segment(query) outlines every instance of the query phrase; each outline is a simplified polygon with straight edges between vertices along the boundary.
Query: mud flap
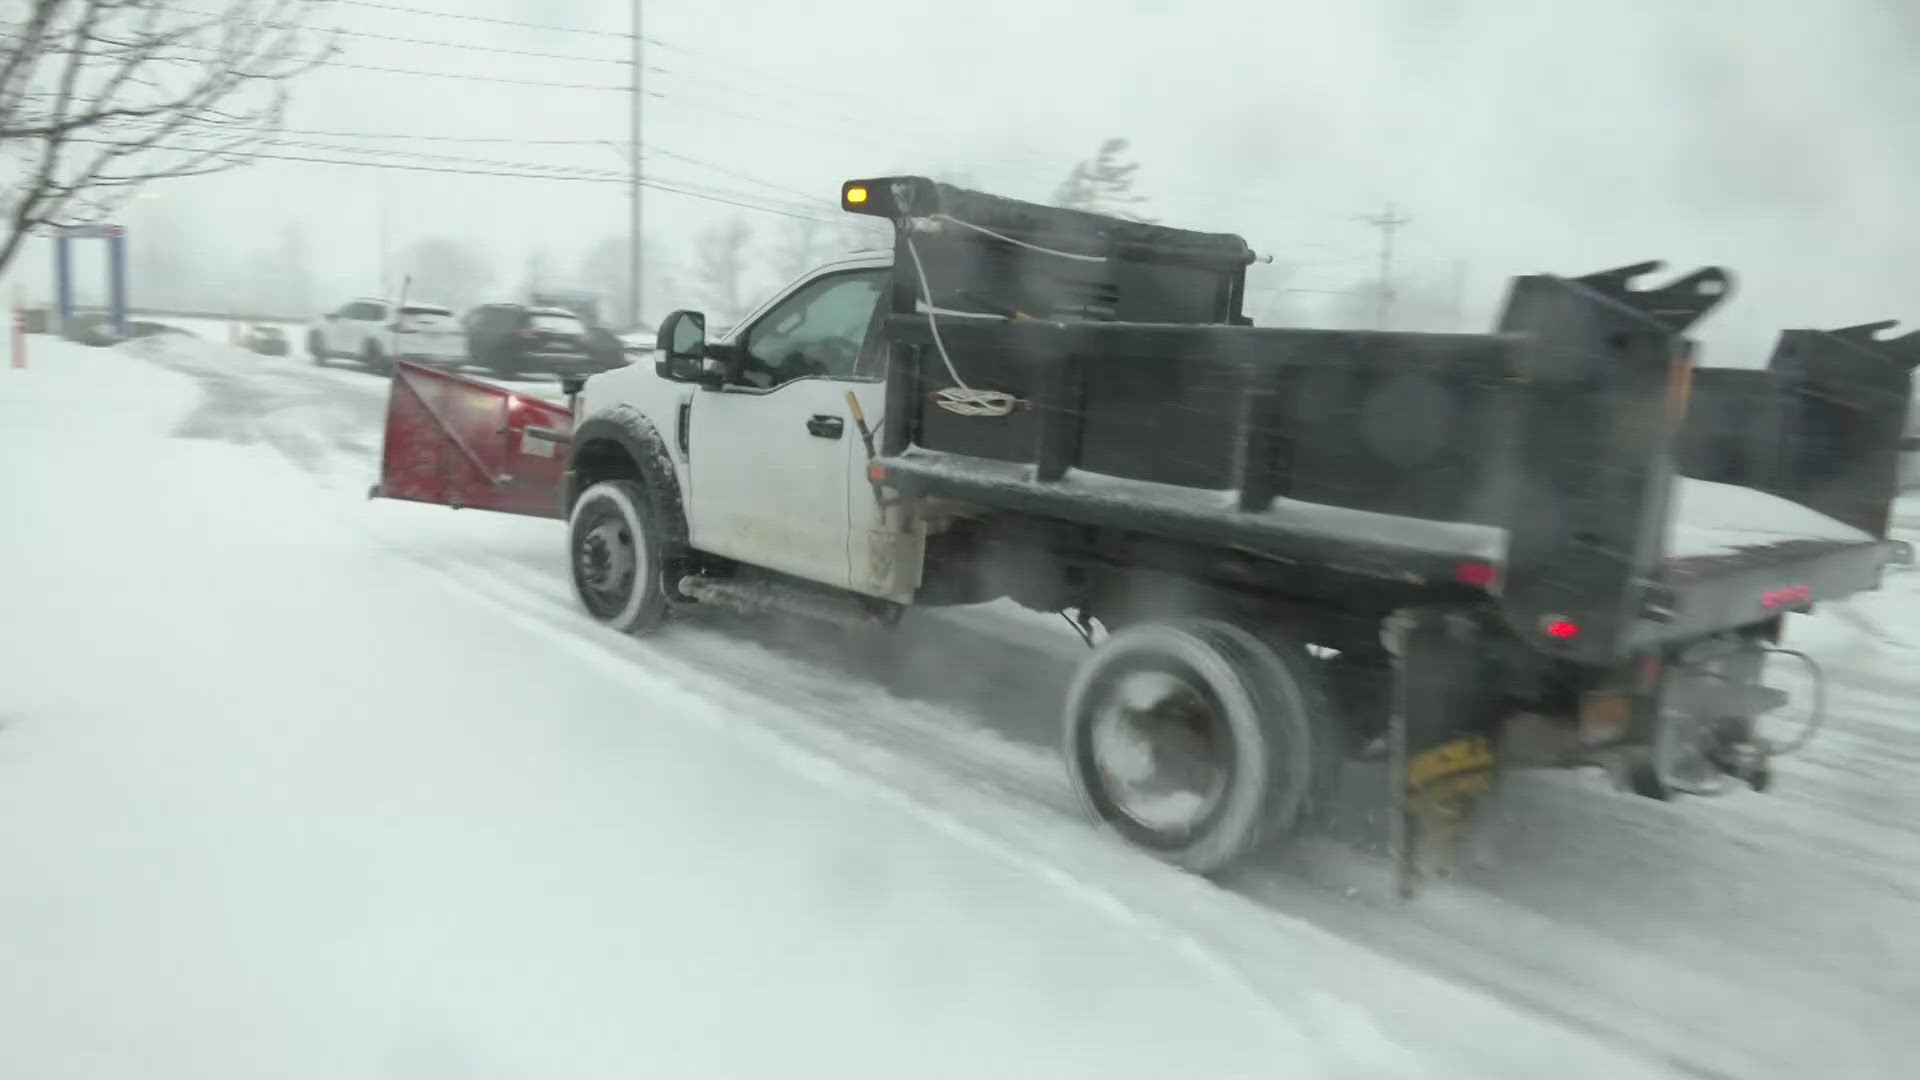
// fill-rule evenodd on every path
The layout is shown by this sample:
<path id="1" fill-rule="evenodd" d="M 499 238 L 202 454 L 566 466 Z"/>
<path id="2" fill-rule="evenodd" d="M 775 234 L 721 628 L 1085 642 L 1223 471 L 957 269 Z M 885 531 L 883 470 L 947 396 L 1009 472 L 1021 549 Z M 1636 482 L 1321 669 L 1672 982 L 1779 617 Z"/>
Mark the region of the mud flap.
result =
<path id="1" fill-rule="evenodd" d="M 1487 732 L 1494 714 L 1494 673 L 1479 647 L 1479 628 L 1472 616 L 1462 611 L 1424 608 L 1398 611 L 1383 624 L 1383 642 L 1394 659 L 1394 684 L 1388 731 L 1389 767 L 1389 844 L 1399 898 L 1410 899 L 1424 880 L 1452 875 L 1473 818 L 1492 797 L 1495 760 Z"/>
<path id="2" fill-rule="evenodd" d="M 397 362 L 391 382 L 379 483 L 369 496 L 548 517 L 563 517 L 562 484 L 574 418 L 565 406 L 513 390 L 406 361 Z"/>

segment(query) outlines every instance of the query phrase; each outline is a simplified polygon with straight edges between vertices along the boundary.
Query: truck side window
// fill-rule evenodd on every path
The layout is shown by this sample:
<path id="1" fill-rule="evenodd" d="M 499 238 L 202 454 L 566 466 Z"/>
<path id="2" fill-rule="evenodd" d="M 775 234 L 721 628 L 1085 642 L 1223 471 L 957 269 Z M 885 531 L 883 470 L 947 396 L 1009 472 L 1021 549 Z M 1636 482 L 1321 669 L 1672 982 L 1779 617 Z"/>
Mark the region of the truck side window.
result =
<path id="1" fill-rule="evenodd" d="M 865 270 L 825 276 L 812 282 L 774 308 L 747 332 L 740 375 L 746 384 L 767 389 L 804 376 L 847 378 L 853 375 L 878 303 L 886 287 L 887 271 Z"/>

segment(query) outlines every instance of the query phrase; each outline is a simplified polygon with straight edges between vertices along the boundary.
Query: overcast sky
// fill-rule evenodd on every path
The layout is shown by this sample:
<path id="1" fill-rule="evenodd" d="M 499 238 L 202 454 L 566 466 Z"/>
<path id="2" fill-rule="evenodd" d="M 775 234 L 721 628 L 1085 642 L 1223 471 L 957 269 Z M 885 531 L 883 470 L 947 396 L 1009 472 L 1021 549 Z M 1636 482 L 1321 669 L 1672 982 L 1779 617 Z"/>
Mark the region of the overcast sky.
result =
<path id="1" fill-rule="evenodd" d="M 821 4 L 766 0 L 647 0 L 647 100 L 648 173 L 659 180 L 790 205 L 815 192 L 826 217 L 841 178 L 900 170 L 950 170 L 1003 194 L 1044 200 L 1067 169 L 1109 134 L 1132 139 L 1147 212 L 1171 224 L 1239 232 L 1289 265 L 1288 288 L 1338 289 L 1369 273 L 1379 233 L 1355 218 L 1392 202 L 1413 220 L 1399 235 L 1401 268 L 1440 281 L 1464 260 L 1469 311 L 1480 326 L 1509 274 L 1542 270 L 1576 273 L 1649 258 L 1729 265 L 1742 282 L 1734 300 L 1704 331 L 1712 362 L 1756 362 L 1777 327 L 1920 316 L 1919 146 L 1913 117 L 1920 100 L 1920 6 L 1905 0 L 1184 0 L 982 0 L 969 4 Z M 389 248 L 435 233 L 474 237 L 512 279 L 537 248 L 567 266 L 595 239 L 627 228 L 621 185 L 406 172 L 266 161 L 232 174 L 166 184 L 127 213 L 137 245 L 144 214 L 166 214 L 235 259 L 292 222 L 307 230 L 317 278 L 331 293 L 376 290 L 383 231 Z M 297 83 L 288 129 L 516 139 L 626 140 L 629 100 L 623 92 L 445 79 L 334 67 Z M 363 33 L 622 61 L 631 8 L 604 0 L 394 0 L 405 6 L 603 31 L 604 35 L 548 32 L 336 4 L 320 22 Z M 626 84 L 628 67 L 345 37 L 341 62 L 612 88 Z M 621 170 L 619 151 L 605 146 L 402 142 L 288 133 L 290 141 L 397 148 L 501 162 Z M 645 210 L 677 259 L 698 227 L 737 212 L 770 236 L 785 218 L 654 190 Z M 336 150 L 284 147 L 283 153 L 343 157 Z M 1320 294 L 1298 293 L 1307 315 Z"/>

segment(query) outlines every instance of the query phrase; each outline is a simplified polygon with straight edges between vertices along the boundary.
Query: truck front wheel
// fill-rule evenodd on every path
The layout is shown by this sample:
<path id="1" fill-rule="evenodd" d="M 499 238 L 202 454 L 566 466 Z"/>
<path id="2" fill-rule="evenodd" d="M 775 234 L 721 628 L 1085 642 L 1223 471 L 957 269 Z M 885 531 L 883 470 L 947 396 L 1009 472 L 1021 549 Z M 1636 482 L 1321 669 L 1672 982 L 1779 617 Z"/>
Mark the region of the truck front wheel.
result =
<path id="1" fill-rule="evenodd" d="M 1219 620 L 1199 619 L 1131 626 L 1110 637 L 1083 665 L 1069 693 L 1065 716 L 1065 753 L 1073 785 L 1090 811 L 1107 827 L 1165 861 L 1202 874 L 1221 871 L 1271 838 L 1290 834 L 1306 814 L 1325 755 L 1316 744 L 1316 732 L 1324 729 L 1327 705 L 1309 666 L 1242 628 Z"/>
<path id="2" fill-rule="evenodd" d="M 572 581 L 579 601 L 596 620 L 624 633 L 641 634 L 657 628 L 669 614 L 669 600 L 663 583 L 662 539 L 649 493 L 641 482 L 625 479 L 604 481 L 590 486 L 574 504 L 569 520 L 569 549 Z"/>

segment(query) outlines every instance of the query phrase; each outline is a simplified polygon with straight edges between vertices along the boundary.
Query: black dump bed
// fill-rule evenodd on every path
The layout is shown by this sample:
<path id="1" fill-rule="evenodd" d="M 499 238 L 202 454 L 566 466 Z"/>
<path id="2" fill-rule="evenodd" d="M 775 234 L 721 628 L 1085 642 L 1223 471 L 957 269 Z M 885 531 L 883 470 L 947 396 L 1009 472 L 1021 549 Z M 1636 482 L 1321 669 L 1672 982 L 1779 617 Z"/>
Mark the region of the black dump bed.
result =
<path id="1" fill-rule="evenodd" d="M 881 459 L 891 483 L 912 492 L 1218 546 L 1316 569 L 1417 586 L 1486 585 L 1518 634 L 1575 659 L 1601 663 L 1654 640 L 1695 636 L 1877 584 L 1905 391 L 1916 341 L 1879 342 L 1859 331 L 1790 331 L 1768 373 L 1694 371 L 1684 330 L 1726 296 L 1728 275 L 1710 267 L 1654 290 L 1631 287 L 1655 263 L 1576 278 L 1538 275 L 1514 279 L 1499 325 L 1485 335 L 1252 328 L 1240 313 L 1248 248 L 1239 238 L 1142 225 L 1015 202 L 918 180 L 892 182 L 902 219 L 887 334 L 894 352 Z M 1676 503 L 1753 519 L 1757 499 L 1789 530 L 1737 538 L 1674 517 Z M 955 373 L 968 388 L 1012 396 L 1004 416 L 950 406 Z M 1766 402 L 1764 419 L 1743 420 L 1731 398 Z M 1546 631 L 1564 621 L 1581 628 L 1569 641 Z"/>

